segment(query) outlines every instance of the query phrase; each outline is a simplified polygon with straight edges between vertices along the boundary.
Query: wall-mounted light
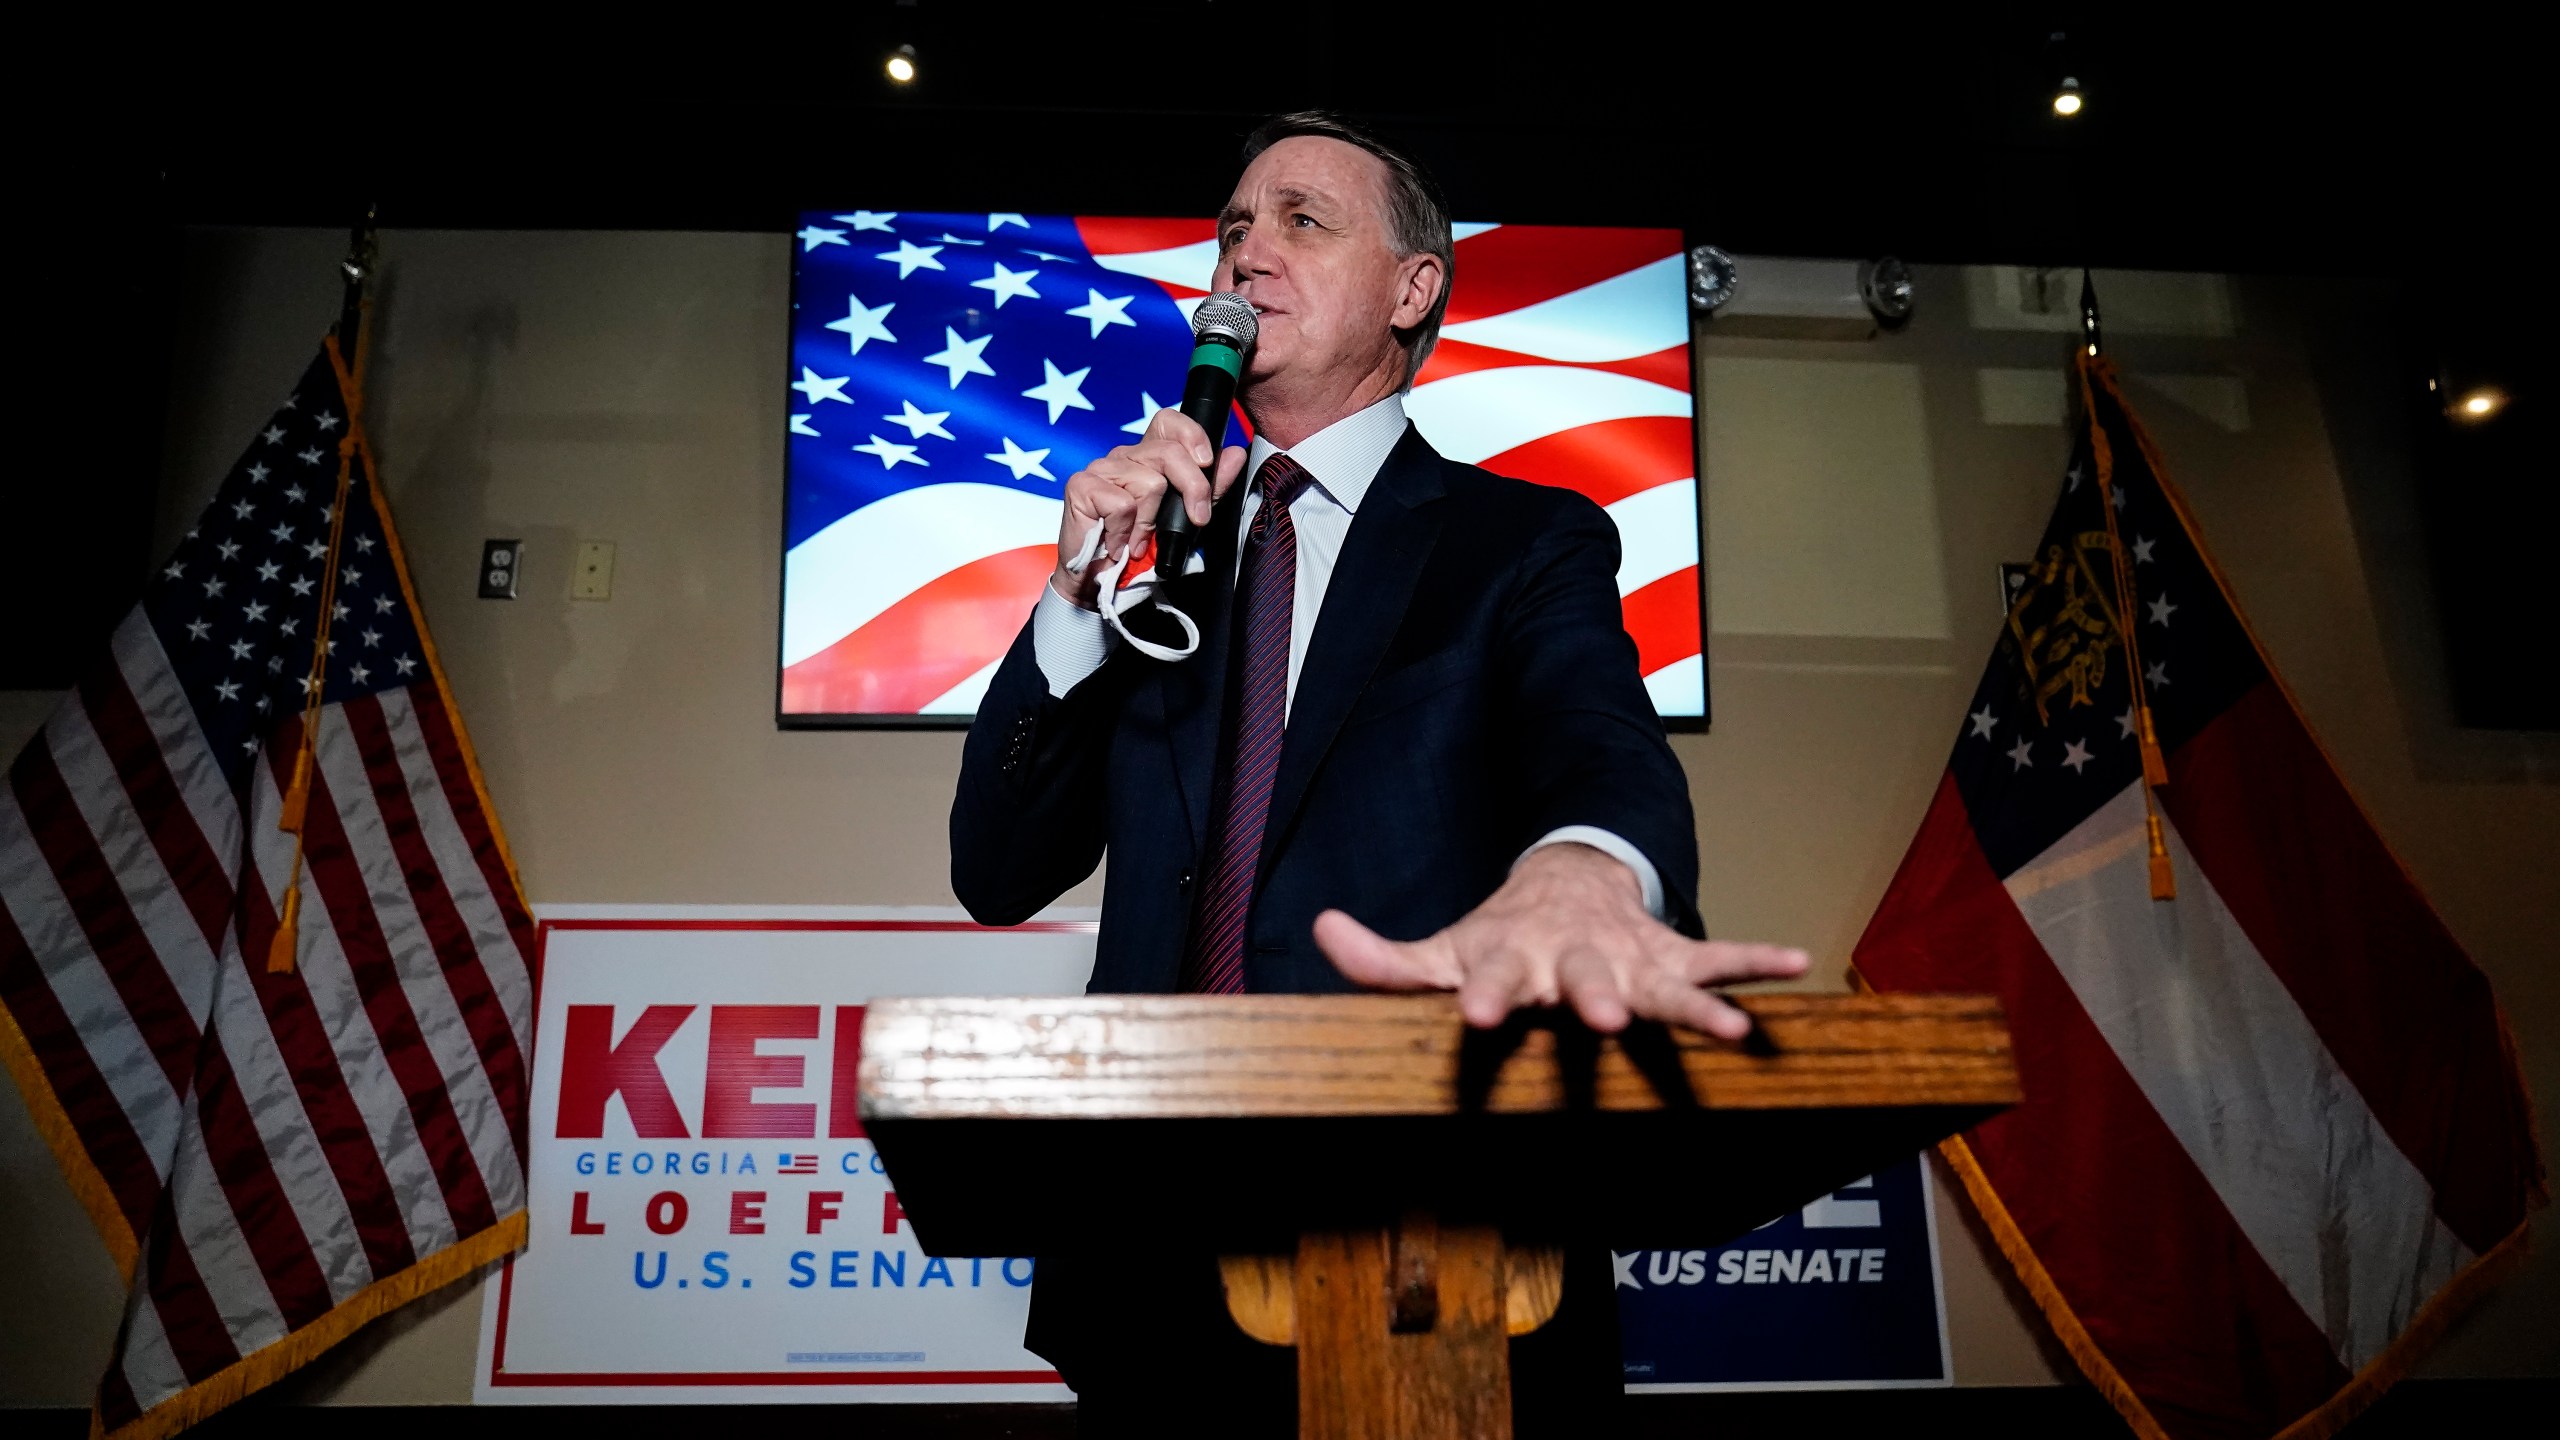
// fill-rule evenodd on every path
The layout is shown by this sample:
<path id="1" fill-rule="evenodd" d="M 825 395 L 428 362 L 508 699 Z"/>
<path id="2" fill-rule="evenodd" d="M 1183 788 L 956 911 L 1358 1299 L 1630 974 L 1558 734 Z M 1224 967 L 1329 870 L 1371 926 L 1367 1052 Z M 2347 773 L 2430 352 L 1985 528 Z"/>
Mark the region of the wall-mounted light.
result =
<path id="1" fill-rule="evenodd" d="M 2477 423 L 2489 419 L 2504 408 L 2508 400 L 2507 395 L 2496 387 L 2476 387 L 2464 394 L 2452 407 L 2453 419 L 2468 423 Z"/>
<path id="2" fill-rule="evenodd" d="M 902 44 L 895 49 L 886 60 L 885 69 L 888 78 L 894 83 L 902 85 L 912 83 L 917 76 L 916 49 L 912 44 Z"/>
<path id="3" fill-rule="evenodd" d="M 2056 116 L 2067 119 L 2078 116 L 2084 108 L 2084 96 L 2076 78 L 2065 76 L 2051 100 L 2052 111 Z"/>

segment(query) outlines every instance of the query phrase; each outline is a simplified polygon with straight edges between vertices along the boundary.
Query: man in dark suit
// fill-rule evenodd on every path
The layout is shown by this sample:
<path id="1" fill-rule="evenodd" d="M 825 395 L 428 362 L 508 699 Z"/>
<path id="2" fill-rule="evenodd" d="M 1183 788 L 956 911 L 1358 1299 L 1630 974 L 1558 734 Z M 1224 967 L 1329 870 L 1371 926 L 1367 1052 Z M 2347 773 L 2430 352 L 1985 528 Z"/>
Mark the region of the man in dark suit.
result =
<path id="1" fill-rule="evenodd" d="M 1456 989 L 1470 1023 L 1496 1025 L 1515 1008 L 1566 1003 L 1601 1031 L 1643 1015 L 1739 1040 L 1749 1021 L 1703 986 L 1802 973 L 1801 951 L 1706 942 L 1693 893 L 1698 859 L 1685 779 L 1642 684 L 1613 579 L 1620 556 L 1613 524 L 1589 499 L 1444 460 L 1404 418 L 1401 398 L 1435 342 L 1454 260 L 1450 225 L 1433 189 L 1400 153 L 1329 116 L 1296 114 L 1263 125 L 1224 212 L 1213 288 L 1245 296 L 1261 327 L 1239 388 L 1255 444 L 1223 450 L 1175 410 L 1068 480 L 1057 573 L 990 685 L 968 740 L 952 820 L 954 891 L 982 923 L 1016 923 L 1110 860 L 1092 989 L 1098 992 L 1324 992 L 1368 987 Z M 1238 1408 L 1286 1424 L 1291 1353 L 1255 1346 L 1226 1321 L 1207 1257 L 1120 1260 L 1043 1256 L 1027 1343 L 1062 1369 L 1099 1434 L 1231 1428 Z M 1096 610 L 1098 564 L 1069 568 L 1095 526 L 1109 556 L 1144 546 L 1166 487 L 1179 491 L 1202 534 L 1207 573 L 1175 596 L 1202 621 L 1199 652 L 1175 664 L 1131 653 Z M 1588 1433 L 1618 1393 L 1613 1302 L 1605 1269 L 1573 1264 L 1558 1319 L 1513 1347 L 1523 1434 L 1577 1418 Z"/>

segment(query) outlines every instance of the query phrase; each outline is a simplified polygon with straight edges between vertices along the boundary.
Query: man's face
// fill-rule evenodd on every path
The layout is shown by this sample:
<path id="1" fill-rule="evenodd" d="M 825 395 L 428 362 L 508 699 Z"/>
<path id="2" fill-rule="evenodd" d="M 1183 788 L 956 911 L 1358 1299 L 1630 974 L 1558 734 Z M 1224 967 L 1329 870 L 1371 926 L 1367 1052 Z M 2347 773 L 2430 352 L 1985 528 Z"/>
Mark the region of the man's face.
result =
<path id="1" fill-rule="evenodd" d="M 1323 390 L 1332 382 L 1351 387 L 1385 363 L 1402 366 L 1393 328 L 1419 318 L 1400 318 L 1399 300 L 1409 301 L 1414 261 L 1398 261 L 1389 239 L 1384 164 L 1357 146 L 1329 138 L 1300 136 L 1283 139 L 1256 157 L 1241 177 L 1221 217 L 1220 254 L 1212 288 L 1240 293 L 1259 310 L 1259 334 L 1246 377 L 1248 385 L 1279 377 L 1291 390 Z"/>

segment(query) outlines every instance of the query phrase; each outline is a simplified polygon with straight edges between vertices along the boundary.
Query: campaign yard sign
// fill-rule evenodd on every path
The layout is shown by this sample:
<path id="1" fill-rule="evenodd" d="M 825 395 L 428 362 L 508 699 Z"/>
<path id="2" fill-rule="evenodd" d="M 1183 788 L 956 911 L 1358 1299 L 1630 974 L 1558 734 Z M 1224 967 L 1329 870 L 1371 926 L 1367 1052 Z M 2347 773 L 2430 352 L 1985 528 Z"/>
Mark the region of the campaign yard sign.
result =
<path id="1" fill-rule="evenodd" d="M 1053 1370 L 1019 1344 L 1035 1267 L 1029 1258 L 943 1259 L 921 1253 L 855 1108 L 861 1018 L 868 1000 L 898 994 L 1078 994 L 1091 970 L 1093 923 L 1066 919 L 993 930 L 945 915 L 869 910 L 743 912 L 714 907 L 547 908 L 540 913 L 530 1177 L 531 1242 L 487 1286 L 474 1395 L 481 1404 L 1071 1399 Z M 1023 1203 L 1077 1176 L 1024 1177 Z"/>
<path id="2" fill-rule="evenodd" d="M 1628 1388 L 1632 1392 L 1922 1387 L 1952 1384 L 1931 1191 L 1918 1156 L 1795 1209 L 1719 1249 L 1612 1251 Z"/>

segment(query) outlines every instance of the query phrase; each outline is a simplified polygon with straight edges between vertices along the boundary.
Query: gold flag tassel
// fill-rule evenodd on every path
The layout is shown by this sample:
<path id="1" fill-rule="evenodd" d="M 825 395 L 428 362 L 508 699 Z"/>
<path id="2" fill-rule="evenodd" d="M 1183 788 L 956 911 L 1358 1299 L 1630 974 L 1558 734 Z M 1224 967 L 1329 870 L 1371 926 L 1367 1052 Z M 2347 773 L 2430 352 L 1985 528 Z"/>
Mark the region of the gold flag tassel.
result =
<path id="1" fill-rule="evenodd" d="M 2128 555 L 2117 528 L 2111 446 L 2095 405 L 2090 372 L 2107 362 L 2094 356 L 2094 344 L 2074 355 L 2083 416 L 2089 432 L 2100 507 L 2107 533 L 2116 594 L 2116 623 L 2125 648 L 2128 681 L 2141 760 L 2149 863 L 2150 895 L 2156 901 L 2175 900 L 2175 871 L 2166 847 L 2157 791 L 2170 781 L 2147 694 L 2148 677 L 2141 660 L 2136 622 L 2138 598 Z M 2083 307 L 2093 306 L 2094 300 L 2084 291 Z"/>
<path id="2" fill-rule="evenodd" d="M 285 884 L 276 933 L 270 944 L 265 966 L 269 973 L 287 973 L 296 968 L 305 823 L 316 759 L 317 736 L 321 720 L 341 545 L 357 455 L 362 446 L 360 387 L 340 352 L 338 336 L 329 336 L 324 343 L 348 410 L 346 432 L 339 441 L 340 464 L 313 640 L 312 662 L 306 680 L 306 699 L 291 778 L 283 793 L 277 828 L 296 837 L 293 861 Z"/>

